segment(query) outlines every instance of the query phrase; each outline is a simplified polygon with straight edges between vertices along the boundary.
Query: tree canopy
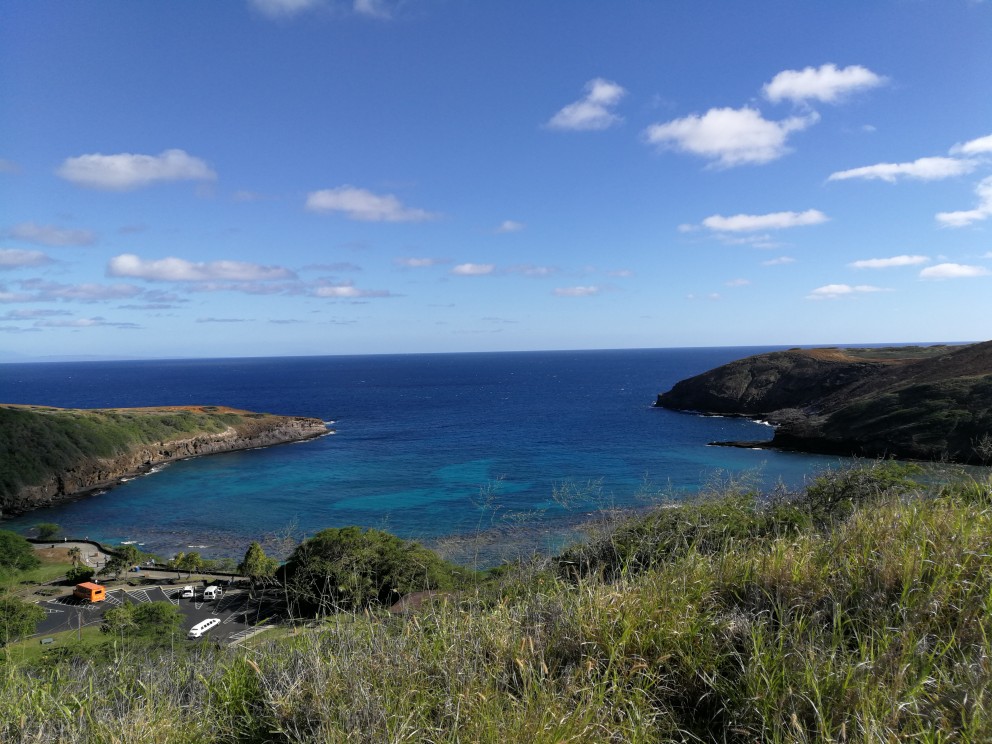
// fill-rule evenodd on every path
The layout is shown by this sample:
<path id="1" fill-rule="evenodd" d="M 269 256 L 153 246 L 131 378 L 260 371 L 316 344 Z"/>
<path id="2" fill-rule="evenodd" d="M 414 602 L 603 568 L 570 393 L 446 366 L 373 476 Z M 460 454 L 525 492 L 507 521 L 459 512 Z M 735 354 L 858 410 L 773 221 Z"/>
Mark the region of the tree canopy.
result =
<path id="1" fill-rule="evenodd" d="M 326 529 L 300 544 L 292 554 L 284 569 L 290 593 L 300 609 L 325 612 L 341 609 L 355 609 L 372 605 L 389 605 L 407 593 L 424 590 L 455 588 L 469 572 L 443 560 L 433 552 L 414 542 L 408 542 L 381 530 L 352 527 Z"/>
<path id="2" fill-rule="evenodd" d="M 267 556 L 259 542 L 253 541 L 247 550 L 243 560 L 237 567 L 239 573 L 254 581 L 264 578 L 273 576 L 278 566 L 278 562 L 274 559 Z"/>
<path id="3" fill-rule="evenodd" d="M 34 633 L 37 626 L 45 617 L 45 611 L 36 605 L 28 603 L 11 596 L 0 597 L 0 646 Z"/>
<path id="4" fill-rule="evenodd" d="M 0 573 L 28 570 L 39 566 L 40 562 L 34 552 L 33 548 L 29 542 L 19 535 L 10 531 L 0 530 Z"/>
<path id="5" fill-rule="evenodd" d="M 124 604 L 105 611 L 101 630 L 106 633 L 119 633 L 126 636 L 137 635 L 156 640 L 166 639 L 177 632 L 184 618 L 182 612 L 170 602 L 149 602 L 138 604 Z"/>

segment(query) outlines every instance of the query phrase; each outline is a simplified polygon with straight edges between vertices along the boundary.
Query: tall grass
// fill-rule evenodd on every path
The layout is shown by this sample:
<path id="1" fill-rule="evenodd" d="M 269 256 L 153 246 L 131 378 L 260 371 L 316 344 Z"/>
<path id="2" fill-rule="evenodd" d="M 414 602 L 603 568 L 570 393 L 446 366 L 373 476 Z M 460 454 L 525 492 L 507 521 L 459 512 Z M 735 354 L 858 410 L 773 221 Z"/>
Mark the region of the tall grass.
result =
<path id="1" fill-rule="evenodd" d="M 741 489 L 648 514 L 557 560 L 540 559 L 499 572 L 497 579 L 459 594 L 439 597 L 408 617 L 359 612 L 304 629 L 284 640 L 233 649 L 164 650 L 155 660 L 122 649 L 103 660 L 83 659 L 38 667 L 9 660 L 0 664 L 0 740 L 16 742 L 565 742 L 875 742 L 879 741 L 970 742 L 992 740 L 989 695 L 992 671 L 992 481 L 963 479 L 947 485 L 919 486 L 900 473 L 869 463 L 858 473 L 831 473 L 802 493 L 771 499 Z"/>

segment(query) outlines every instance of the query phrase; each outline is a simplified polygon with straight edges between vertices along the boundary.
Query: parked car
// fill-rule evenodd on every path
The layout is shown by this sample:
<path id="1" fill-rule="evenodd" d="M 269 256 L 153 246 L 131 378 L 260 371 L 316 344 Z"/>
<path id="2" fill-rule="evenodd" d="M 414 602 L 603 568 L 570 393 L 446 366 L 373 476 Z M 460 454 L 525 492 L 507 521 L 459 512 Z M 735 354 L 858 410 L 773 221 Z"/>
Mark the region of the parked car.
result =
<path id="1" fill-rule="evenodd" d="M 204 589 L 203 598 L 206 601 L 210 601 L 219 599 L 223 595 L 223 591 L 220 586 L 212 585 Z"/>
<path id="2" fill-rule="evenodd" d="M 193 598 L 195 595 L 195 591 L 193 585 L 185 585 L 181 590 L 181 598 Z"/>

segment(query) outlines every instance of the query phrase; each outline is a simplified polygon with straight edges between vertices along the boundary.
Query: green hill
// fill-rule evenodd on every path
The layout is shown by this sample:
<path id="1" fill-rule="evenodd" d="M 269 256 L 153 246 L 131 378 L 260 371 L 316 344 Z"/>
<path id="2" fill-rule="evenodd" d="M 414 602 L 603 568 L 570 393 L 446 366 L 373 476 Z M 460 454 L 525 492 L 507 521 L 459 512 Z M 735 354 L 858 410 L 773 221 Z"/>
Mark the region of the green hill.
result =
<path id="1" fill-rule="evenodd" d="M 156 464 L 182 458 L 303 439 L 327 433 L 321 420 L 253 413 L 223 407 L 199 406 L 85 410 L 30 406 L 0 405 L 0 516 L 41 506 L 85 491 L 105 487 Z"/>
<path id="2" fill-rule="evenodd" d="M 877 349 L 800 349 L 762 354 L 739 360 L 678 383 L 671 390 L 658 396 L 657 405 L 675 410 L 740 415 L 765 419 L 777 426 L 770 446 L 800 451 L 954 461 L 979 464 L 992 462 L 992 341 L 964 346 L 900 347 Z"/>

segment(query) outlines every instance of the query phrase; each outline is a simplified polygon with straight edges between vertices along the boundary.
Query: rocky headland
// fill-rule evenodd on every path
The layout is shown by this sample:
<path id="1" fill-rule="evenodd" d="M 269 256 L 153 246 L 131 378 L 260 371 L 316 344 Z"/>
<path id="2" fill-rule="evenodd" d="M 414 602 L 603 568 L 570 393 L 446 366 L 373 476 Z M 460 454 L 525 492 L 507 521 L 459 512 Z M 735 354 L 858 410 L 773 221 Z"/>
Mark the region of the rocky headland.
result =
<path id="1" fill-rule="evenodd" d="M 118 484 L 125 478 L 140 474 L 157 465 L 191 457 L 268 446 L 308 439 L 329 433 L 321 419 L 256 413 L 217 406 L 195 406 L 88 410 L 0 404 L 0 516 L 10 516 Z"/>
<path id="2" fill-rule="evenodd" d="M 747 416 L 764 420 L 776 426 L 773 440 L 759 444 L 779 449 L 830 454 L 936 460 L 992 465 L 992 341 L 968 345 L 850 349 L 844 348 L 795 349 L 761 354 L 742 359 L 677 383 L 671 390 L 658 396 L 656 406 L 695 413 Z M 721 443 L 753 446 L 758 443 Z"/>

